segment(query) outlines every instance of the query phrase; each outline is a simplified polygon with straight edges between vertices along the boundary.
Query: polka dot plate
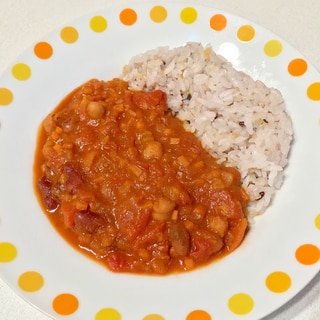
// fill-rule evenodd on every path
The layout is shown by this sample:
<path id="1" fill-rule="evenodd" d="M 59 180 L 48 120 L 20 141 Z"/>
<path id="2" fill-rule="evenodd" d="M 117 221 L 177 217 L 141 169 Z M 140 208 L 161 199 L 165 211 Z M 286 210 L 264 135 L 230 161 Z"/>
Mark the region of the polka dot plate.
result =
<path id="1" fill-rule="evenodd" d="M 205 320 L 260 319 L 273 312 L 288 302 L 310 282 L 320 269 L 320 199 L 318 195 L 320 188 L 320 154 L 317 143 L 320 137 L 320 75 L 303 56 L 282 39 L 252 22 L 216 9 L 181 1 L 129 1 L 110 4 L 103 11 L 88 15 L 65 25 L 29 48 L 0 78 L 0 269 L 1 277 L 22 297 L 54 319 L 120 320 Z M 194 272 L 164 277 L 153 277 L 111 273 L 103 267 L 71 248 L 54 230 L 39 207 L 32 186 L 32 168 L 38 125 L 68 92 L 92 77 L 108 80 L 119 75 L 123 66 L 134 55 L 159 46 L 178 46 L 190 41 L 195 41 L 210 45 L 219 53 L 231 61 L 235 67 L 281 90 L 294 125 L 295 137 L 284 184 L 265 214 L 257 218 L 243 244 L 237 251 L 222 260 Z"/>

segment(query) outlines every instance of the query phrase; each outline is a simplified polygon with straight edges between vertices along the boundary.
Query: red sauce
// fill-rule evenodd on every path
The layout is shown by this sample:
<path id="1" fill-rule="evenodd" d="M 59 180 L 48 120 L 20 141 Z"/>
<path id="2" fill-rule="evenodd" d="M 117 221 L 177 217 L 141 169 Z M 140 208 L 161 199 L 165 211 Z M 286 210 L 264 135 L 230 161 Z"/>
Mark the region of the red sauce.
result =
<path id="1" fill-rule="evenodd" d="M 240 183 L 240 174 L 236 169 L 218 165 L 193 134 L 185 130 L 182 122 L 171 114 L 166 105 L 166 95 L 162 91 L 140 92 L 128 90 L 128 83 L 118 79 L 107 82 L 92 79 L 68 95 L 43 122 L 40 129 L 35 157 L 34 172 L 35 188 L 44 211 L 59 233 L 75 247 L 104 264 L 112 271 L 151 274 L 163 274 L 194 269 L 229 253 L 239 246 L 245 235 L 248 226 L 245 214 L 248 198 Z"/>

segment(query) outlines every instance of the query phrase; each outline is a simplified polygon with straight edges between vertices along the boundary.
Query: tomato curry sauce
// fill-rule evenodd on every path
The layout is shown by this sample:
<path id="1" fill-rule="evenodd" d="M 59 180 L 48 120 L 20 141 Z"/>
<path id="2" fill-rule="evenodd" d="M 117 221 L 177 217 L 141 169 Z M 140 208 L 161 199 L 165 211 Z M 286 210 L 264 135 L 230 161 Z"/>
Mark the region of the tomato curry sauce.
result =
<path id="1" fill-rule="evenodd" d="M 219 165 L 209 154 L 194 135 L 184 129 L 182 121 L 172 115 L 167 107 L 165 94 L 161 91 L 146 92 L 129 90 L 127 83 L 119 79 L 106 82 L 93 79 L 89 81 L 68 95 L 53 112 L 46 117 L 40 128 L 34 166 L 35 187 L 41 204 L 49 219 L 61 235 L 70 243 L 87 254 L 95 257 L 113 271 L 152 274 L 163 274 L 194 269 L 228 253 L 238 247 L 245 235 L 247 228 L 246 209 L 248 197 L 240 184 L 240 174 L 236 169 Z"/>

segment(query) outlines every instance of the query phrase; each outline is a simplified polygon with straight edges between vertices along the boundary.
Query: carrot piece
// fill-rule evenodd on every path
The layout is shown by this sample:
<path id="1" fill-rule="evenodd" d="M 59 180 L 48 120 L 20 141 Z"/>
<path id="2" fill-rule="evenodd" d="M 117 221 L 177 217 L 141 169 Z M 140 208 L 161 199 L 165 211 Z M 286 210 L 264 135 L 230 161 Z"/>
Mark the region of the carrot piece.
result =
<path id="1" fill-rule="evenodd" d="M 77 211 L 77 210 L 73 204 L 74 203 L 68 202 L 62 202 L 61 207 L 61 212 L 63 216 L 64 219 L 64 223 L 67 228 L 71 228 L 74 224 L 74 218 Z"/>

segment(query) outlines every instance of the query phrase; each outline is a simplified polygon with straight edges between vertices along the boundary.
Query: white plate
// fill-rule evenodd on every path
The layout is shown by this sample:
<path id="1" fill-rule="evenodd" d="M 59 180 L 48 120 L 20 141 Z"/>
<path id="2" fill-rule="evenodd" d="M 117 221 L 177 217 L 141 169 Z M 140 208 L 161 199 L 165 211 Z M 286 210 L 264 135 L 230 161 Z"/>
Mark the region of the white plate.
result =
<path id="1" fill-rule="evenodd" d="M 103 11 L 91 14 L 62 27 L 37 43 L 24 53 L 0 79 L 0 267 L 1 277 L 21 296 L 51 317 L 58 319 L 133 320 L 161 320 L 260 319 L 282 306 L 304 288 L 319 271 L 320 263 L 320 205 L 318 193 L 320 189 L 320 154 L 314 145 L 320 138 L 320 75 L 298 52 L 282 39 L 254 23 L 211 7 L 187 4 L 183 2 L 147 1 L 120 2 L 110 6 Z M 94 77 L 108 80 L 119 75 L 122 67 L 135 54 L 163 45 L 176 46 L 182 45 L 189 41 L 210 43 L 215 50 L 229 59 L 235 67 L 281 90 L 294 125 L 295 139 L 284 184 L 267 212 L 256 221 L 241 247 L 231 255 L 205 268 L 184 274 L 160 277 L 114 274 L 71 248 L 56 232 L 40 209 L 32 188 L 32 168 L 38 125 L 67 93 L 80 84 Z M 43 49 L 44 45 L 52 49 L 51 53 Z"/>

